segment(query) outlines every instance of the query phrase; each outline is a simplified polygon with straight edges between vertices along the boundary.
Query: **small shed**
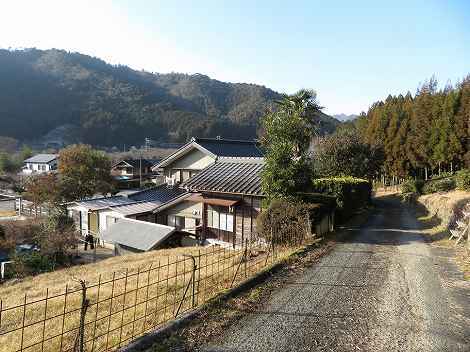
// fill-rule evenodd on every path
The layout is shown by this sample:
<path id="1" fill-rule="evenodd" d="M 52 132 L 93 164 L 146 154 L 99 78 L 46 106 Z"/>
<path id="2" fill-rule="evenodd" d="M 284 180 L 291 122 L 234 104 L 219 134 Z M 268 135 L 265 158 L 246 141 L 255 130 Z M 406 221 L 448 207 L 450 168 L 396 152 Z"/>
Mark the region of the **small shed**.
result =
<path id="1" fill-rule="evenodd" d="M 175 227 L 152 223 L 133 219 L 123 218 L 110 226 L 101 234 L 101 238 L 106 242 L 114 244 L 115 252 L 116 255 L 122 255 L 128 253 L 135 253 L 148 251 L 157 248 L 166 242 L 175 232 Z"/>

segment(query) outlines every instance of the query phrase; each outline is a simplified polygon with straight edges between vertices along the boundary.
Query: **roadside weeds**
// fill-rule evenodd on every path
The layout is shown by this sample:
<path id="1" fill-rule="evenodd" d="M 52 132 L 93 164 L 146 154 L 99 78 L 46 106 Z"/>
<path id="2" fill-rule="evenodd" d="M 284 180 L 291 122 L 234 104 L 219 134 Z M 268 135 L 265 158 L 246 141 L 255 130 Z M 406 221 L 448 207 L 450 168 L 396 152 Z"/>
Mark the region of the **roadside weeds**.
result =
<path id="1" fill-rule="evenodd" d="M 429 214 L 425 209 L 414 205 L 415 216 L 422 227 L 422 233 L 424 236 L 425 240 L 433 246 L 449 249 L 453 251 L 455 261 L 460 269 L 462 270 L 464 279 L 470 282 L 470 250 L 467 248 L 465 243 L 455 246 L 455 241 L 449 240 L 450 232 L 438 217 L 434 214 Z"/>

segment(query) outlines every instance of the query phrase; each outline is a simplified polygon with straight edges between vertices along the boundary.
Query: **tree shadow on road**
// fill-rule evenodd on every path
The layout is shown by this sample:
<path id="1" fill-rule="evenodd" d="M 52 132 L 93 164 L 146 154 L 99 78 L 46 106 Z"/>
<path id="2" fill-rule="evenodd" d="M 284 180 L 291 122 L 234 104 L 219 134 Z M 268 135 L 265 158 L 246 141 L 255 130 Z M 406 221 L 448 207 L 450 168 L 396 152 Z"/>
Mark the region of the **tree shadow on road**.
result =
<path id="1" fill-rule="evenodd" d="M 431 227 L 438 225 L 439 218 L 432 218 L 433 223 L 423 225 L 417 219 L 417 214 L 424 214 L 421 208 L 417 209 L 413 206 L 402 202 L 399 194 L 387 194 L 379 197 L 375 197 L 372 203 L 374 207 L 367 222 L 362 226 L 350 226 L 347 224 L 339 228 L 350 235 L 345 236 L 338 242 L 351 243 L 357 243 L 377 245 L 392 245 L 390 246 L 403 245 L 418 242 L 424 240 L 421 231 L 428 226 Z"/>

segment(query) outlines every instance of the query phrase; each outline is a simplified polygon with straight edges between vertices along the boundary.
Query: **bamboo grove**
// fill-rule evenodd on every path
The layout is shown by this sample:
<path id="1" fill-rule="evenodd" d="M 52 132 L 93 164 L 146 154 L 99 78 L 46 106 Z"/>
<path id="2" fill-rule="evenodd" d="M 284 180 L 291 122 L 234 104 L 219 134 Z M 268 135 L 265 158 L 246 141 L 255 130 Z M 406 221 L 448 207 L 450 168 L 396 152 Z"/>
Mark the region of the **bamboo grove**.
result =
<path id="1" fill-rule="evenodd" d="M 415 177 L 427 179 L 433 175 L 443 172 L 453 172 L 458 169 L 469 167 L 470 159 L 469 143 L 470 127 L 470 74 L 459 83 L 454 86 L 448 85 L 438 90 L 436 78 L 432 78 L 420 86 L 414 96 L 408 92 L 405 96 L 401 95 L 395 96 L 389 95 L 385 101 L 379 101 L 374 103 L 366 114 L 362 113 L 355 123 L 355 127 L 359 129 L 363 139 L 370 145 L 382 147 L 385 155 L 383 167 L 383 174 L 391 178 L 398 178 Z"/>

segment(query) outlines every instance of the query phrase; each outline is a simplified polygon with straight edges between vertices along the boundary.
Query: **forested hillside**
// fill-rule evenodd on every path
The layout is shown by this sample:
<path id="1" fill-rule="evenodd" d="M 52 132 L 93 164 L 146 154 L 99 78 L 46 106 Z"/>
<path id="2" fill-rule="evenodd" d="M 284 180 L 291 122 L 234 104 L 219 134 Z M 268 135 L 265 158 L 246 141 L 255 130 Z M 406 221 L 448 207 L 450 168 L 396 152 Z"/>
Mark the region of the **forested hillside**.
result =
<path id="1" fill-rule="evenodd" d="M 125 66 L 113 66 L 90 56 L 58 50 L 45 50 L 28 49 L 14 51 L 0 50 L 0 114 L 1 128 L 0 135 L 12 137 L 24 141 L 33 140 L 59 126 L 71 124 L 77 126 L 80 141 L 96 145 L 107 146 L 140 143 L 146 136 L 156 140 L 173 141 L 184 141 L 193 136 L 221 136 L 229 138 L 256 138 L 259 119 L 274 100 L 279 99 L 280 94 L 262 86 L 251 84 L 237 84 L 221 82 L 199 74 L 157 74 L 133 70 Z M 322 115 L 323 129 L 327 132 L 333 131 L 338 122 L 326 115 Z"/>
<path id="2" fill-rule="evenodd" d="M 423 84 L 414 96 L 408 92 L 406 95 L 390 96 L 384 101 L 375 102 L 366 114 L 362 114 L 354 123 L 367 143 L 378 146 L 382 146 L 385 154 L 384 171 L 387 175 L 399 177 L 414 176 L 426 178 L 432 173 L 443 171 L 453 171 L 457 168 L 468 167 L 470 162 L 470 75 L 454 86 L 447 86 L 443 89 L 437 89 L 437 81 L 433 78 Z"/>

